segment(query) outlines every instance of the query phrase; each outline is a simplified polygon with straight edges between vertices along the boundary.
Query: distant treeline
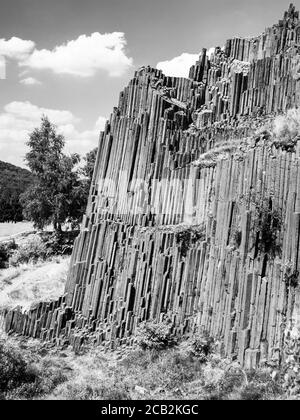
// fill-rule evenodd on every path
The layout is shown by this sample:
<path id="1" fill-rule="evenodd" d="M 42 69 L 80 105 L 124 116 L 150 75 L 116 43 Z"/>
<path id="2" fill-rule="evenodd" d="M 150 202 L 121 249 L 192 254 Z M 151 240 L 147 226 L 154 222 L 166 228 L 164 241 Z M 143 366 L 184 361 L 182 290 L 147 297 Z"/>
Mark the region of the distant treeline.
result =
<path id="1" fill-rule="evenodd" d="M 0 161 L 0 223 L 7 222 L 18 222 L 23 220 L 22 209 L 19 199 L 20 195 L 24 192 L 33 181 L 32 173 L 27 170 L 5 162 Z"/>

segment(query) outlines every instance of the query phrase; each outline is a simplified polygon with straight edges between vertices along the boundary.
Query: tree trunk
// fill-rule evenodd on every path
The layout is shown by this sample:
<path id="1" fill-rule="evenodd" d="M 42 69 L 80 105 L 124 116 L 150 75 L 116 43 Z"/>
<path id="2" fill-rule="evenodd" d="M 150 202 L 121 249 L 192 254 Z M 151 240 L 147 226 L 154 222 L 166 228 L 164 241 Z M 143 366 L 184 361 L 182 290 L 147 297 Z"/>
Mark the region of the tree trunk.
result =
<path id="1" fill-rule="evenodd" d="M 62 224 L 56 221 L 54 221 L 53 224 L 54 231 L 57 233 L 61 233 L 62 231 Z"/>

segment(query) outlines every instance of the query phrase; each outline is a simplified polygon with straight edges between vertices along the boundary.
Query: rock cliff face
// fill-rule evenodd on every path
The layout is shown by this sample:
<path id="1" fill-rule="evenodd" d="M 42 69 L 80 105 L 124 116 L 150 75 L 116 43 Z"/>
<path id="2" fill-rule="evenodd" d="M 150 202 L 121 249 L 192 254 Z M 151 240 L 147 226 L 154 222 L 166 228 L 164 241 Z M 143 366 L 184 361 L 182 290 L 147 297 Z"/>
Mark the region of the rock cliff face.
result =
<path id="1" fill-rule="evenodd" d="M 300 23 L 298 13 L 292 5 L 279 23 L 268 29 L 261 36 L 249 39 L 235 38 L 227 42 L 224 49 L 217 48 L 210 58 L 204 49 L 198 61 L 191 69 L 188 79 L 168 77 L 149 67 L 139 69 L 121 94 L 119 102 L 100 137 L 99 148 L 87 211 L 73 254 L 65 296 L 57 302 L 41 303 L 26 314 L 17 309 L 2 315 L 6 330 L 60 342 L 68 340 L 77 348 L 85 338 L 98 344 L 104 342 L 116 345 L 131 341 L 138 324 L 149 319 L 160 320 L 166 316 L 172 321 L 176 332 L 181 335 L 201 328 L 222 341 L 224 353 L 249 367 L 273 358 L 281 359 L 290 348 L 297 352 L 297 332 L 300 327 L 300 292 L 297 286 L 300 263 L 300 141 L 286 144 L 280 140 L 276 142 L 271 132 L 267 131 L 276 115 L 300 105 Z"/>

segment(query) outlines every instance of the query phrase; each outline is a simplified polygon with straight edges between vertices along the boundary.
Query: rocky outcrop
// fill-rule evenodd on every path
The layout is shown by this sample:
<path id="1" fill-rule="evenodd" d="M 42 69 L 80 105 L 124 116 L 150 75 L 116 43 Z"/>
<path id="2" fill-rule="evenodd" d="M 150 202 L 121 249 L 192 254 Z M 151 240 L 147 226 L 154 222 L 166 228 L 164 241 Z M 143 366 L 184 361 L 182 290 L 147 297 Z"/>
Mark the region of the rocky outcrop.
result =
<path id="1" fill-rule="evenodd" d="M 172 321 L 176 332 L 180 335 L 201 329 L 222 340 L 224 353 L 249 367 L 273 358 L 280 360 L 284 354 L 284 340 L 286 331 L 300 327 L 298 273 L 300 262 L 300 142 L 292 148 L 277 147 L 270 135 L 256 134 L 258 129 L 269 124 L 274 116 L 299 105 L 300 84 L 299 75 L 300 22 L 298 13 L 292 5 L 280 22 L 257 38 L 228 40 L 224 50 L 217 48 L 210 59 L 204 49 L 187 79 L 168 77 L 149 67 L 139 69 L 127 88 L 121 93 L 119 102 L 100 137 L 99 148 L 87 211 L 73 253 L 65 297 L 58 302 L 42 304 L 23 314 L 19 308 L 2 316 L 7 330 L 58 342 L 69 342 L 77 348 L 87 339 L 95 343 L 121 344 L 130 342 L 139 323 L 151 319 L 160 320 L 166 316 Z"/>

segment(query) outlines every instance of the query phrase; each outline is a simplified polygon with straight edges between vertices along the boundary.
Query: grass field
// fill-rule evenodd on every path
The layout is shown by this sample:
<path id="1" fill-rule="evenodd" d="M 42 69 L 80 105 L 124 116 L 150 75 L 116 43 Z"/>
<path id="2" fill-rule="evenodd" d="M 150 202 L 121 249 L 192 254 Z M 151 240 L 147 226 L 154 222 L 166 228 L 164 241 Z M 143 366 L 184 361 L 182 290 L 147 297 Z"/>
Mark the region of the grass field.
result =
<path id="1" fill-rule="evenodd" d="M 8 239 L 12 236 L 14 236 L 23 233 L 29 232 L 34 230 L 33 228 L 33 224 L 29 222 L 20 222 L 18 223 L 0 223 L 0 240 L 4 239 Z"/>

